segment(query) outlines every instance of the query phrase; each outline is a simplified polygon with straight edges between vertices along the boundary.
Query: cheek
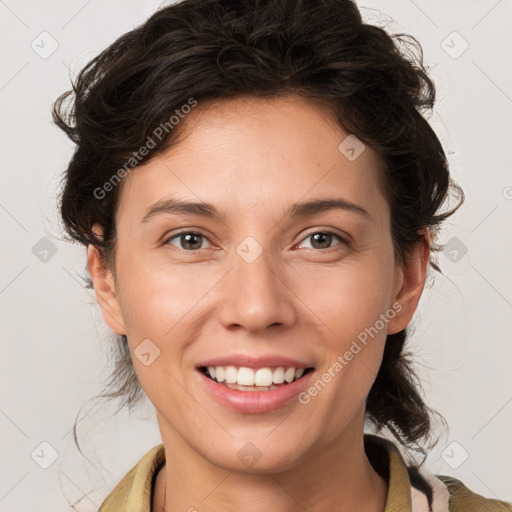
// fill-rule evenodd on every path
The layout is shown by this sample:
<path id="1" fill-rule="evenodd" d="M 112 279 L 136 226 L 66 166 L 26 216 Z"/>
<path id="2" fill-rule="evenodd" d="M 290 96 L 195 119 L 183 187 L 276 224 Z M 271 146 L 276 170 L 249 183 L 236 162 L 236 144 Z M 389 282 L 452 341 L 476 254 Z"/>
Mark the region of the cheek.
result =
<path id="1" fill-rule="evenodd" d="M 185 272 L 183 266 L 174 265 L 136 256 L 130 258 L 125 256 L 116 261 L 120 290 L 120 303 L 135 371 L 142 388 L 154 404 L 165 409 L 168 405 L 169 397 L 173 396 L 173 403 L 179 403 L 183 390 L 178 383 L 182 381 L 182 367 L 191 365 L 188 349 L 200 335 L 201 327 L 211 313 L 211 309 L 206 307 L 208 303 L 208 291 L 213 289 L 218 279 L 218 275 L 212 275 L 211 267 L 203 266 L 201 270 L 197 269 L 192 270 L 193 264 Z M 142 355 L 149 352 L 149 356 Z"/>
<path id="2" fill-rule="evenodd" d="M 314 314 L 309 314 L 309 319 L 319 318 L 321 322 L 315 321 L 323 331 L 322 350 L 323 354 L 317 389 L 330 388 L 320 393 L 326 399 L 318 401 L 318 406 L 325 409 L 326 418 L 331 413 L 335 424 L 341 422 L 364 401 L 379 370 L 387 335 L 387 326 L 397 313 L 392 306 L 394 260 L 391 253 L 385 256 L 381 253 L 376 257 L 362 259 L 340 268 L 335 272 L 327 269 L 317 272 L 315 276 L 303 281 L 304 288 L 300 295 L 308 297 L 308 307 Z M 334 410 L 329 407 L 333 404 L 337 404 Z"/>
<path id="3" fill-rule="evenodd" d="M 123 258 L 119 258 L 118 273 L 121 291 L 121 308 L 126 327 L 129 333 L 135 336 L 162 339 L 173 335 L 175 329 L 179 326 L 188 322 L 190 313 L 200 308 L 200 301 L 214 286 L 217 278 L 212 274 L 211 267 L 186 266 L 170 264 L 161 258 L 142 257 L 142 255 L 135 254 Z"/>
<path id="4" fill-rule="evenodd" d="M 386 312 L 391 306 L 393 291 L 394 260 L 392 256 L 379 254 L 375 256 L 343 262 L 337 267 L 318 266 L 314 272 L 305 272 L 294 282 L 293 289 L 297 296 L 302 299 L 310 311 L 309 317 L 313 322 L 316 317 L 316 323 L 324 325 L 323 329 L 327 338 L 341 349 L 347 340 L 356 338 L 361 331 L 374 325 L 382 313 Z"/>

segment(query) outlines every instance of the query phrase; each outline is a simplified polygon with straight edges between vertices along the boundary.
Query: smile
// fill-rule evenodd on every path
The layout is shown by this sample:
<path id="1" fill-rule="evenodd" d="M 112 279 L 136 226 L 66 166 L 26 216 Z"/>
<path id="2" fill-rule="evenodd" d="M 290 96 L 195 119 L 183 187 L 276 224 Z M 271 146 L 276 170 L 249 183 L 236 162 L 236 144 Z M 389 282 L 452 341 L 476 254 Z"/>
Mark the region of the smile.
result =
<path id="1" fill-rule="evenodd" d="M 303 368 L 289 367 L 269 367 L 251 368 L 242 366 L 238 367 L 230 365 L 221 366 L 201 366 L 196 368 L 196 374 L 200 380 L 200 385 L 209 397 L 219 404 L 239 413 L 252 414 L 262 414 L 277 410 L 286 405 L 299 404 L 297 398 L 307 387 L 311 379 L 315 374 L 313 367 Z"/>
<path id="2" fill-rule="evenodd" d="M 230 365 L 228 366 L 204 367 L 199 368 L 207 377 L 232 389 L 243 391 L 267 391 L 272 390 L 293 382 L 301 378 L 306 373 L 313 369 L 311 368 L 277 367 L 264 367 L 260 368 L 238 367 Z"/>

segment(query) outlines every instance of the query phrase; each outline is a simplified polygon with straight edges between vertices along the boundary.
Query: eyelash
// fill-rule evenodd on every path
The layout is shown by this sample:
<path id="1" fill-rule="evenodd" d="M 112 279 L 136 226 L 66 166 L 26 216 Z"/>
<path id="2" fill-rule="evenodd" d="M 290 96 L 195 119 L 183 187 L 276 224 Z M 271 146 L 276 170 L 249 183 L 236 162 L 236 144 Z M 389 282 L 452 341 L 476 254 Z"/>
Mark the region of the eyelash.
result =
<path id="1" fill-rule="evenodd" d="M 321 234 L 334 236 L 334 237 L 339 239 L 341 243 L 337 245 L 343 245 L 347 246 L 349 244 L 347 240 L 338 234 L 331 231 L 325 230 L 321 230 L 317 231 L 314 231 L 305 236 L 299 244 L 302 243 L 313 235 L 321 233 Z M 188 234 L 198 235 L 207 240 L 209 239 L 206 236 L 199 232 L 191 231 L 182 231 L 173 235 L 165 240 L 165 245 L 171 245 L 170 241 L 181 236 Z M 330 250 L 335 248 L 337 246 L 333 246 L 325 249 L 320 249 L 310 248 L 313 250 L 320 252 L 326 252 Z M 181 248 L 177 248 L 183 252 L 196 253 L 202 249 L 190 250 L 186 250 Z"/>

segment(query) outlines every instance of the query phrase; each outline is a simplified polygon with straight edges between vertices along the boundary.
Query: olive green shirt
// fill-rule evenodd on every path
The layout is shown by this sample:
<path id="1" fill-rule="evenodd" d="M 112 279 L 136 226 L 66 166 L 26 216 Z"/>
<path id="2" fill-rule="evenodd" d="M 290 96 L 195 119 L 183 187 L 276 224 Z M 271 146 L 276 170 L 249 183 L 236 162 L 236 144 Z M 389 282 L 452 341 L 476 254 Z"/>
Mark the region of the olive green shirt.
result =
<path id="1" fill-rule="evenodd" d="M 512 512 L 512 504 L 504 501 L 485 498 L 471 491 L 460 481 L 447 476 L 429 474 L 420 469 L 420 484 L 418 484 L 418 472 L 407 466 L 401 454 L 392 442 L 371 434 L 364 434 L 364 442 L 367 456 L 377 472 L 388 482 L 388 492 L 384 512 Z M 98 512 L 150 512 L 155 479 L 158 472 L 165 462 L 164 444 L 159 444 L 146 453 L 139 461 L 122 479 L 101 505 Z M 431 497 L 431 508 L 429 508 L 428 491 L 424 491 L 424 485 L 421 485 L 421 480 L 428 482 L 433 491 Z"/>

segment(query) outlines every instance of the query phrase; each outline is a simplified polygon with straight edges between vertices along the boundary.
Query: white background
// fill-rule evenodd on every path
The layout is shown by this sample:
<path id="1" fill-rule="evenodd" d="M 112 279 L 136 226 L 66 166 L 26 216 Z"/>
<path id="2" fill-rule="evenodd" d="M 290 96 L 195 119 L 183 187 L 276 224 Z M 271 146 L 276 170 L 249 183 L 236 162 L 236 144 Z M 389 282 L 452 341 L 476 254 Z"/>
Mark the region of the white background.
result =
<path id="1" fill-rule="evenodd" d="M 0 0 L 0 106 L 1 112 L 0 183 L 1 269 L 0 277 L 2 390 L 0 415 L 1 449 L 0 509 L 5 512 L 24 511 L 57 512 L 69 510 L 94 511 L 122 476 L 152 447 L 161 442 L 152 406 L 148 403 L 130 416 L 125 410 L 108 419 L 114 408 L 89 411 L 95 405 L 89 400 L 101 390 L 101 380 L 109 374 L 107 366 L 108 332 L 102 324 L 92 293 L 84 289 L 80 279 L 85 267 L 85 249 L 62 242 L 55 206 L 60 177 L 74 149 L 65 136 L 50 121 L 50 106 L 60 93 L 70 88 L 69 77 L 120 35 L 142 22 L 160 5 L 158 1 L 82 0 L 50 1 Z M 438 103 L 431 122 L 449 155 L 452 174 L 466 192 L 466 203 L 447 225 L 440 241 L 467 247 L 467 253 L 454 263 L 454 253 L 439 255 L 445 276 L 437 275 L 433 286 L 426 290 L 415 322 L 416 330 L 409 347 L 414 352 L 429 404 L 445 416 L 449 426 L 425 463 L 431 472 L 451 475 L 486 497 L 512 500 L 512 388 L 511 384 L 512 240 L 510 225 L 512 206 L 511 144 L 512 78 L 512 2 L 508 0 L 415 0 L 362 0 L 358 3 L 368 21 L 386 25 L 391 32 L 409 32 L 420 40 L 438 90 Z M 59 44 L 55 52 L 44 60 L 30 46 L 46 30 Z M 42 237 L 50 238 L 58 252 L 44 264 L 31 250 Z M 78 453 L 70 430 L 81 406 L 86 417 L 79 423 L 79 438 L 89 463 Z M 49 457 L 52 450 L 41 442 L 50 443 L 59 457 L 45 470 L 30 457 L 34 451 Z M 440 456 L 448 445 L 447 457 Z"/>

